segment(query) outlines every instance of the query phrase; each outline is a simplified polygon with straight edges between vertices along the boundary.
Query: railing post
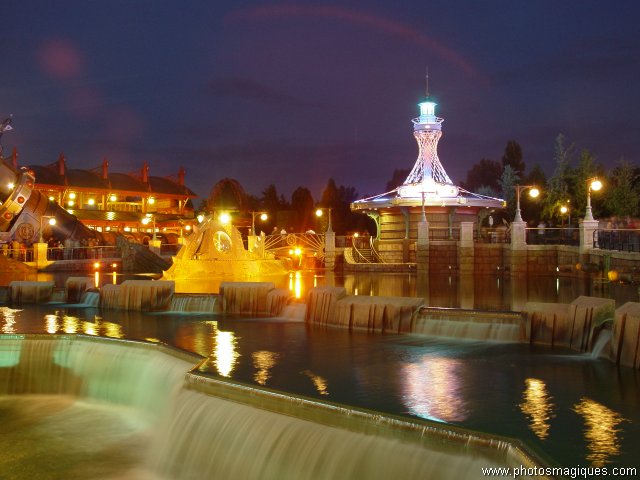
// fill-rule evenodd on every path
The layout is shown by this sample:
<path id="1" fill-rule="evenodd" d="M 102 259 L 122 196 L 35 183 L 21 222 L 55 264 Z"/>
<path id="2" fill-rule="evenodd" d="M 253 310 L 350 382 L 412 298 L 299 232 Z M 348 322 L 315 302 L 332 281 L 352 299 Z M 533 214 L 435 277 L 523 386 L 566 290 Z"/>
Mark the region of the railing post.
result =
<path id="1" fill-rule="evenodd" d="M 47 255 L 48 244 L 44 242 L 33 243 L 33 252 L 36 269 L 40 270 L 45 268 L 48 264 Z"/>
<path id="2" fill-rule="evenodd" d="M 327 231 L 325 234 L 325 268 L 328 270 L 333 270 L 335 266 L 335 255 L 336 257 L 335 248 L 335 232 L 331 231 Z"/>
<path id="3" fill-rule="evenodd" d="M 510 266 L 510 274 L 513 276 L 522 275 L 526 275 L 527 271 L 527 255 L 526 232 L 526 222 L 522 221 L 513 221 L 511 224 L 511 246 L 509 266 Z"/>
<path id="4" fill-rule="evenodd" d="M 579 250 L 580 254 L 586 254 L 595 247 L 594 242 L 594 234 L 598 228 L 598 220 L 583 220 L 580 225 L 580 241 Z"/>

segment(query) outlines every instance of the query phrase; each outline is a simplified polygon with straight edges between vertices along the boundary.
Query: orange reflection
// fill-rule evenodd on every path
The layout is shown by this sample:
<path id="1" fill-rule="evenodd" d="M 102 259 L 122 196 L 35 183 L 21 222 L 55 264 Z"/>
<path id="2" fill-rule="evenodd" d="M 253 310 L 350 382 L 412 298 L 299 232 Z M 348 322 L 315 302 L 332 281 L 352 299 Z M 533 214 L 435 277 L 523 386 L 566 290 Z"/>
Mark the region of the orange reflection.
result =
<path id="1" fill-rule="evenodd" d="M 54 334 L 60 329 L 59 316 L 56 314 L 45 314 L 45 321 L 46 323 L 45 327 L 46 331 L 50 334 Z"/>
<path id="2" fill-rule="evenodd" d="M 549 420 L 554 417 L 553 410 L 555 406 L 552 402 L 552 397 L 547 391 L 545 383 L 541 380 L 532 378 L 525 379 L 526 388 L 523 395 L 523 403 L 519 404 L 520 409 L 530 420 L 529 427 L 540 439 L 544 440 L 549 434 L 550 425 Z"/>
<path id="3" fill-rule="evenodd" d="M 327 383 L 326 379 L 315 374 L 309 370 L 305 370 L 300 373 L 302 373 L 311 379 L 317 391 L 322 395 L 329 395 Z"/>
<path id="4" fill-rule="evenodd" d="M 460 380 L 461 365 L 459 360 L 448 358 L 424 356 L 420 363 L 403 364 L 401 377 L 403 394 L 403 401 L 411 413 L 423 418 L 446 422 L 459 422 L 465 420 L 468 414 L 466 403 L 462 394 L 462 386 Z"/>
<path id="5" fill-rule="evenodd" d="M 588 453 L 586 459 L 591 462 L 593 466 L 600 467 L 608 462 L 609 457 L 619 455 L 621 446 L 619 436 L 621 429 L 616 427 L 625 420 L 621 415 L 614 411 L 599 403 L 587 398 L 582 398 L 580 403 L 575 405 L 573 410 L 582 416 L 585 423 L 585 429 L 584 433 L 587 444 Z"/>
<path id="6" fill-rule="evenodd" d="M 16 313 L 22 311 L 18 309 L 14 309 L 7 307 L 0 307 L 0 316 L 4 322 L 2 329 L 2 333 L 10 334 L 16 332 L 15 326 L 16 320 Z"/>
<path id="7" fill-rule="evenodd" d="M 253 377 L 256 382 L 261 385 L 266 385 L 267 380 L 271 377 L 270 370 L 275 366 L 278 355 L 278 353 L 264 350 L 262 351 L 257 351 L 252 354 L 253 365 L 257 370 Z"/>
<path id="8" fill-rule="evenodd" d="M 70 334 L 74 334 L 78 332 L 79 326 L 79 322 L 78 318 L 65 315 L 63 317 L 63 329 L 65 333 Z"/>

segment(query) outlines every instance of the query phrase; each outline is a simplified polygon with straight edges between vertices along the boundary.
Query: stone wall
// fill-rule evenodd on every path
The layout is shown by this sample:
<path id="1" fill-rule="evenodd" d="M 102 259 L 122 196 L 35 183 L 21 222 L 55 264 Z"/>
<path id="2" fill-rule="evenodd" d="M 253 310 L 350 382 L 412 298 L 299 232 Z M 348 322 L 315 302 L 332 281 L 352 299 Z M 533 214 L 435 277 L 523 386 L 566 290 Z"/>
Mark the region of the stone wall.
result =
<path id="1" fill-rule="evenodd" d="M 458 271 L 458 251 L 457 242 L 453 241 L 430 241 L 429 264 L 429 271 L 438 273 L 443 272 Z"/>
<path id="2" fill-rule="evenodd" d="M 493 244 L 477 243 L 473 246 L 475 247 L 474 260 L 474 273 L 483 275 L 499 273 L 504 270 L 505 261 L 504 258 L 504 246 L 501 244 Z"/>

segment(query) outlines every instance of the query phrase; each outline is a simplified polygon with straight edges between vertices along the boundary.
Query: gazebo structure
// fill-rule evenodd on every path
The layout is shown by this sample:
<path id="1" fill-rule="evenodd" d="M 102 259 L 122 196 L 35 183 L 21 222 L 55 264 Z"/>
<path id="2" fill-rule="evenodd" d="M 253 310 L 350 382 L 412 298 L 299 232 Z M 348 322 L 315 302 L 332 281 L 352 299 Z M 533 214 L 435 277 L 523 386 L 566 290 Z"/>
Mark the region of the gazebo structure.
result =
<path id="1" fill-rule="evenodd" d="M 418 104 L 420 116 L 412 120 L 414 133 L 419 148 L 418 159 L 404 183 L 392 191 L 355 201 L 351 205 L 352 210 L 366 213 L 376 222 L 377 234 L 374 243 L 378 258 L 384 263 L 418 263 L 418 268 L 429 265 L 429 243 L 439 242 L 443 249 L 431 261 L 438 257 L 450 267 L 451 259 L 446 247 L 455 250 L 462 237 L 464 242 L 473 241 L 474 232 L 483 218 L 494 209 L 504 208 L 505 200 L 473 193 L 453 184 L 438 157 L 437 147 L 442 134 L 443 119 L 435 115 L 436 104 L 427 92 L 426 98 Z"/>

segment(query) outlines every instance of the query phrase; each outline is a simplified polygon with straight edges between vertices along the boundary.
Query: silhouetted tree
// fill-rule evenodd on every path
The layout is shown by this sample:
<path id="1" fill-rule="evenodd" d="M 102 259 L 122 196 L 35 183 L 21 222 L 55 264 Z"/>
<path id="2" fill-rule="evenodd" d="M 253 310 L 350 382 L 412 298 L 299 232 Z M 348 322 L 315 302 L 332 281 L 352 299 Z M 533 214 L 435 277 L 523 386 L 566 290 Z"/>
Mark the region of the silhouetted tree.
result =
<path id="1" fill-rule="evenodd" d="M 410 172 L 410 169 L 395 169 L 392 176 L 391 180 L 387 182 L 385 191 L 388 192 L 393 190 L 404 183 Z"/>
<path id="2" fill-rule="evenodd" d="M 553 176 L 549 180 L 542 204 L 542 210 L 541 217 L 547 219 L 551 219 L 559 214 L 559 210 L 560 206 L 566 204 L 570 197 L 569 182 L 572 175 L 570 164 L 572 156 L 573 144 L 566 148 L 564 144 L 565 138 L 561 133 L 556 138 L 554 156 L 556 164 Z"/>
<path id="3" fill-rule="evenodd" d="M 638 216 L 639 212 L 640 192 L 632 186 L 637 178 L 637 174 L 630 162 L 621 159 L 616 166 L 611 172 L 608 178 L 608 191 L 604 202 L 610 214 L 621 217 L 631 216 L 632 217 Z"/>
<path id="4" fill-rule="evenodd" d="M 503 173 L 499 182 L 502 190 L 502 198 L 507 202 L 507 206 L 506 210 L 507 218 L 512 219 L 514 218 L 516 206 L 516 198 L 515 185 L 519 183 L 520 179 L 511 166 L 507 164 L 504 166 Z"/>
<path id="5" fill-rule="evenodd" d="M 502 158 L 502 163 L 503 167 L 508 165 L 512 167 L 515 173 L 520 179 L 524 178 L 524 175 L 526 167 L 523 158 L 522 150 L 520 145 L 514 140 L 510 140 L 505 147 L 505 151 Z"/>
<path id="6" fill-rule="evenodd" d="M 488 159 L 482 159 L 468 171 L 466 179 L 462 184 L 463 187 L 469 191 L 475 192 L 482 186 L 491 188 L 495 192 L 499 192 L 500 188 L 499 181 L 502 175 L 503 167 L 499 162 Z"/>
<path id="7" fill-rule="evenodd" d="M 297 231 L 303 232 L 310 228 L 314 225 L 314 200 L 308 188 L 302 187 L 298 187 L 293 193 L 291 199 L 291 208 L 295 214 Z"/>

